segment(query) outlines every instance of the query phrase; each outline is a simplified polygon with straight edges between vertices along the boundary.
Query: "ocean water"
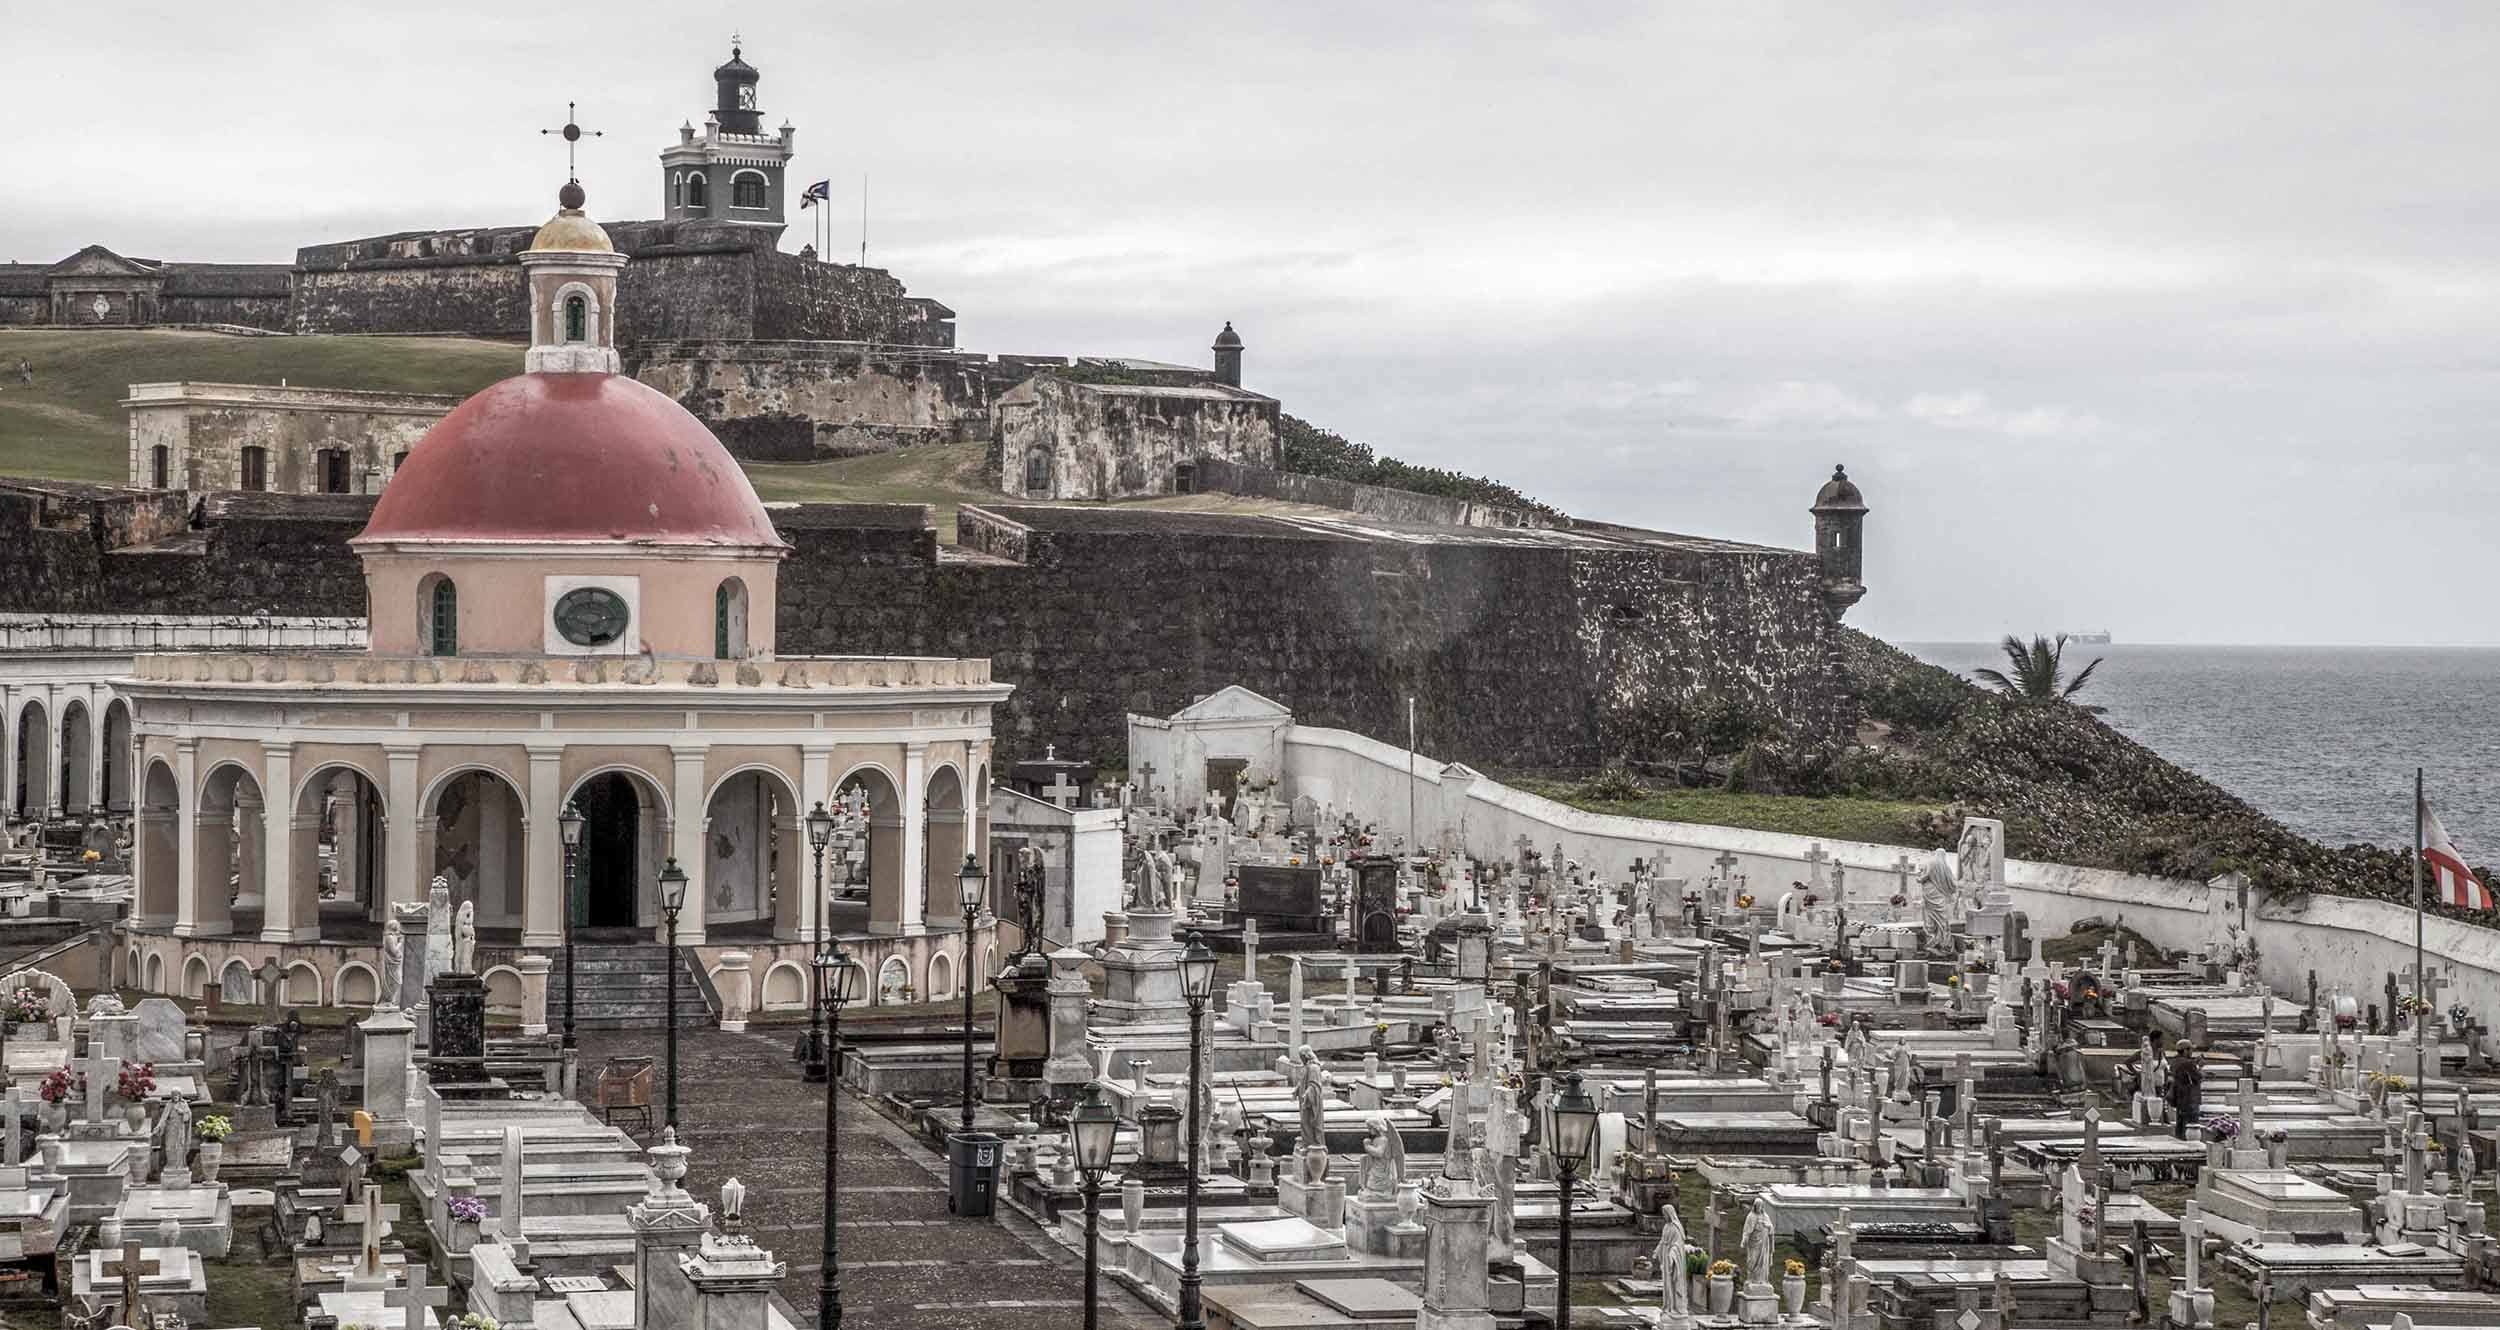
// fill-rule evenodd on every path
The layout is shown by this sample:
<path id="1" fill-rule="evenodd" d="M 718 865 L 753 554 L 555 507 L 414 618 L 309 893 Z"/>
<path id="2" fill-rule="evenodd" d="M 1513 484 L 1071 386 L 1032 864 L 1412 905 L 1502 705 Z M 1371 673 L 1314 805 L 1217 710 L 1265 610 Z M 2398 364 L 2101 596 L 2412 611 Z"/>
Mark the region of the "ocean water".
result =
<path id="1" fill-rule="evenodd" d="M 2430 804 L 2470 863 L 2500 863 L 2500 648 L 2266 647 L 2068 644 L 2065 659 L 2070 674 L 2098 656 L 2106 660 L 2078 698 L 2107 708 L 2102 719 L 2166 758 L 2211 780 L 2314 840 L 2337 845 L 2365 841 L 2392 848 L 2411 844 L 2411 787 L 2415 767 L 2424 767 Z M 1903 646 L 1921 659 L 1964 675 L 1979 667 L 2005 668 L 2001 652 L 1992 644 L 1930 643 Z"/>

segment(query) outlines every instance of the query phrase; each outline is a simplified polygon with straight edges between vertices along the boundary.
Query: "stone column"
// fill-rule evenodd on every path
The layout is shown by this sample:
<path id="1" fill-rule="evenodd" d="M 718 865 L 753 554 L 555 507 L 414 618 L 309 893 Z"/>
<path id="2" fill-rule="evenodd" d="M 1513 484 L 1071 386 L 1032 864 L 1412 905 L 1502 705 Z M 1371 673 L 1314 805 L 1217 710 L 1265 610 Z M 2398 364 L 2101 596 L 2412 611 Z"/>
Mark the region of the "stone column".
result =
<path id="1" fill-rule="evenodd" d="M 561 749 L 530 749 L 525 831 L 522 943 L 523 947 L 554 947 L 563 944 L 564 885 L 562 878 L 563 854 L 561 830 Z"/>
<path id="2" fill-rule="evenodd" d="M 286 848 L 284 885 L 273 886 L 270 896 L 270 912 L 264 923 L 262 940 L 280 942 L 319 941 L 319 865 L 318 846 L 320 814 L 298 812 L 288 816 L 277 816 L 273 807 L 267 838 L 272 845 L 283 841 Z M 288 936 L 277 936 L 277 930 L 283 926 Z M 281 882 L 273 867 L 273 883 Z"/>
<path id="3" fill-rule="evenodd" d="M 924 896 L 928 888 L 925 859 L 927 822 L 926 809 L 926 784 L 928 777 L 927 745 L 915 743 L 906 745 L 900 801 L 903 830 L 899 846 L 900 897 L 897 922 L 902 933 L 918 932 L 925 925 Z"/>
<path id="4" fill-rule="evenodd" d="M 358 1026 L 363 1039 L 364 1106 L 372 1121 L 372 1131 L 377 1154 L 413 1144 L 415 1134 L 408 1113 L 410 1063 L 414 1026 L 393 1003 L 394 995 L 384 995 L 384 1004 Z"/>
<path id="5" fill-rule="evenodd" d="M 773 1324 L 770 1301 L 787 1268 L 743 1234 L 716 1235 L 704 1233 L 692 1257 L 681 1258 L 680 1272 L 690 1295 L 685 1318 L 665 1322 L 691 1330 L 753 1330 Z"/>
<path id="6" fill-rule="evenodd" d="M 547 955 L 531 953 L 517 957 L 516 967 L 521 977 L 521 1018 L 522 1034 L 526 1037 L 544 1036 L 548 1031 L 548 975 L 552 962 Z"/>
<path id="7" fill-rule="evenodd" d="M 1093 1078 L 1093 1068 L 1086 1056 L 1087 1007 L 1093 993 L 1080 968 L 1092 959 L 1088 952 L 1069 946 L 1048 956 L 1051 972 L 1047 988 L 1049 1020 L 1049 1052 L 1042 1076 L 1053 1098 L 1070 1095 Z"/>
<path id="8" fill-rule="evenodd" d="M 704 754 L 700 748 L 672 748 L 672 810 L 674 818 L 669 853 L 676 858 L 678 868 L 688 877 L 684 905 L 677 922 L 677 938 L 681 945 L 701 945 L 706 935 L 707 877 L 706 829 L 709 821 L 704 788 Z M 658 939 L 665 941 L 668 926 L 664 917 L 659 922 Z"/>
<path id="9" fill-rule="evenodd" d="M 269 910 L 266 876 L 269 862 L 267 816 L 270 802 L 257 793 L 246 789 L 238 782 L 234 802 L 236 893 L 233 908 L 247 910 Z"/>
<path id="10" fill-rule="evenodd" d="M 57 821 L 63 818 L 65 793 L 62 769 L 66 734 L 61 702 L 61 685 L 47 683 L 44 687 L 45 722 L 48 728 L 45 744 L 44 793 L 43 807 L 48 820 Z"/>
<path id="11" fill-rule="evenodd" d="M 177 740 L 175 770 L 178 803 L 174 813 L 178 864 L 173 932 L 184 937 L 199 932 L 199 856 L 195 822 L 199 800 L 196 739 Z"/>
<path id="12" fill-rule="evenodd" d="M 682 1189 L 688 1149 L 675 1143 L 673 1130 L 664 1130 L 662 1144 L 652 1147 L 653 1175 L 646 1197 L 627 1211 L 635 1236 L 635 1326 L 691 1326 L 694 1292 L 679 1264 L 681 1257 L 696 1250 L 710 1226 L 710 1208 Z"/>
<path id="13" fill-rule="evenodd" d="M 721 1003 L 718 1026 L 723 1032 L 742 1033 L 747 1027 L 747 1015 L 751 1008 L 751 954 L 742 950 L 733 950 L 722 953 L 716 984 Z"/>
<path id="14" fill-rule="evenodd" d="M 417 748 L 393 748 L 387 749 L 387 783 L 383 794 L 385 825 L 384 908 L 421 902 L 431 875 L 424 870 L 419 851 L 420 816 Z"/>
<path id="15" fill-rule="evenodd" d="M 264 744 L 263 796 L 258 829 L 261 891 L 265 911 L 261 939 L 270 942 L 293 942 L 304 924 L 311 924 L 317 936 L 317 891 L 314 920 L 300 919 L 304 903 L 295 880 L 296 820 L 294 816 L 292 750 L 287 744 Z M 251 879 L 246 878 L 246 900 L 251 890 Z"/>
<path id="16" fill-rule="evenodd" d="M 1491 1233 L 1490 1202 L 1469 1180 L 1445 1177 L 1422 1194 L 1426 1254 L 1421 1306 L 1415 1330 L 1493 1330 L 1495 1323 L 1489 1308 L 1487 1256 Z"/>

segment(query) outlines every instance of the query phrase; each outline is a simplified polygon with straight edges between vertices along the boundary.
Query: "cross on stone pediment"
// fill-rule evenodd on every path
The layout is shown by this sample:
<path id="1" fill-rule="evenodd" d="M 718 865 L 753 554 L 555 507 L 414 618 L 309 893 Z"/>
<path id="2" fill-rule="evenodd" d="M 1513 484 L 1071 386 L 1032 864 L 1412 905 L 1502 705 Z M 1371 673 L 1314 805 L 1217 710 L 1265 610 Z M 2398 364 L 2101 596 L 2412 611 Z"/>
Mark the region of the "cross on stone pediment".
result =
<path id="1" fill-rule="evenodd" d="M 161 1259 L 144 1258 L 142 1245 L 136 1239 L 126 1239 L 118 1254 L 100 1254 L 98 1258 L 98 1272 L 100 1276 L 118 1278 L 121 1284 L 122 1307 L 121 1312 L 124 1321 L 135 1326 L 142 1323 L 145 1314 L 140 1283 L 144 1277 L 163 1273 Z"/>
<path id="2" fill-rule="evenodd" d="M 85 1120 L 96 1123 L 106 1119 L 107 1099 L 118 1084 L 122 1063 L 120 1058 L 90 1053 L 88 1057 L 74 1061 L 71 1065 L 85 1078 L 87 1105 Z"/>
<path id="3" fill-rule="evenodd" d="M 376 1278 L 382 1273 L 381 1243 L 388 1226 L 401 1216 L 398 1205 L 383 1203 L 380 1185 L 365 1183 L 362 1192 L 363 1217 L 360 1236 L 360 1251 L 357 1274 L 362 1278 Z"/>
<path id="4" fill-rule="evenodd" d="M 447 1306 L 449 1289 L 427 1286 L 425 1265 L 412 1261 L 406 1267 L 406 1287 L 385 1291 L 384 1302 L 387 1307 L 404 1309 L 404 1330 L 426 1330 L 427 1309 Z"/>
<path id="5" fill-rule="evenodd" d="M 40 1122 L 42 1107 L 40 1101 L 29 1096 L 23 1087 L 11 1086 L 4 1095 L 0 1095 L 0 1166 L 15 1167 L 23 1163 L 20 1124 L 30 1119 Z"/>
<path id="6" fill-rule="evenodd" d="M 1065 770 L 1054 773 L 1051 783 L 1043 788 L 1043 796 L 1064 812 L 1074 807 L 1079 788 L 1068 781 Z"/>

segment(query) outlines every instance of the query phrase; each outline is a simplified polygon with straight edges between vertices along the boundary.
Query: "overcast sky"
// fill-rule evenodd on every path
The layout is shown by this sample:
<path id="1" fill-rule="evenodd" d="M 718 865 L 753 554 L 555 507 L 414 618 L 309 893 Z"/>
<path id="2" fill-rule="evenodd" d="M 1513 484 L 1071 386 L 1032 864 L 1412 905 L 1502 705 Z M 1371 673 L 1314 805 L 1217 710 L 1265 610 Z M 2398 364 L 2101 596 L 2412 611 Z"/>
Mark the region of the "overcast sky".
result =
<path id="1" fill-rule="evenodd" d="M 2132 642 L 2491 642 L 2492 516 L 2500 507 L 2500 14 L 2487 5 L 1662 5 L 1473 3 L 746 3 L 699 18 L 684 5 L 490 6 L 0 4 L 9 43 L 9 205 L 0 209 L 0 258 L 51 261 L 90 241 L 148 257 L 286 261 L 297 244 L 417 227 L 527 223 L 549 212 L 562 154 L 534 132 L 581 100 L 592 215 L 613 220 L 657 215 L 659 148 L 711 104 L 710 72 L 740 25 L 768 123 L 799 127 L 794 180 L 833 179 L 840 251 L 855 247 L 861 175 L 871 177 L 870 260 L 958 311 L 961 344 L 980 351 L 1124 353 L 1198 363 L 1228 317 L 1248 342 L 1247 381 L 1299 415 L 1412 461 L 1489 474 L 1587 517 L 1805 547 L 1812 491 L 1843 460 L 1872 504 L 1862 627 L 1904 641 L 2105 625 Z"/>

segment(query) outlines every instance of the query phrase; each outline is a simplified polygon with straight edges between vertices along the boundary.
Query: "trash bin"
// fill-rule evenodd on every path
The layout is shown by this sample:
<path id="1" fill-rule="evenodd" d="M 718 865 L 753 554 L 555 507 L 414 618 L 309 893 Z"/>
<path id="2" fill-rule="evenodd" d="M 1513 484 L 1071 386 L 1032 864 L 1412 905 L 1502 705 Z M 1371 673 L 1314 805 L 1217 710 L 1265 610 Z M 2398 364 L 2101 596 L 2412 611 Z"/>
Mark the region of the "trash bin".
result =
<path id="1" fill-rule="evenodd" d="M 1001 1166 L 1002 1139 L 994 1134 L 977 1132 L 959 1133 L 949 1136 L 950 1185 L 949 1212 L 961 1217 L 986 1217 L 993 1214 L 997 1181 Z"/>

